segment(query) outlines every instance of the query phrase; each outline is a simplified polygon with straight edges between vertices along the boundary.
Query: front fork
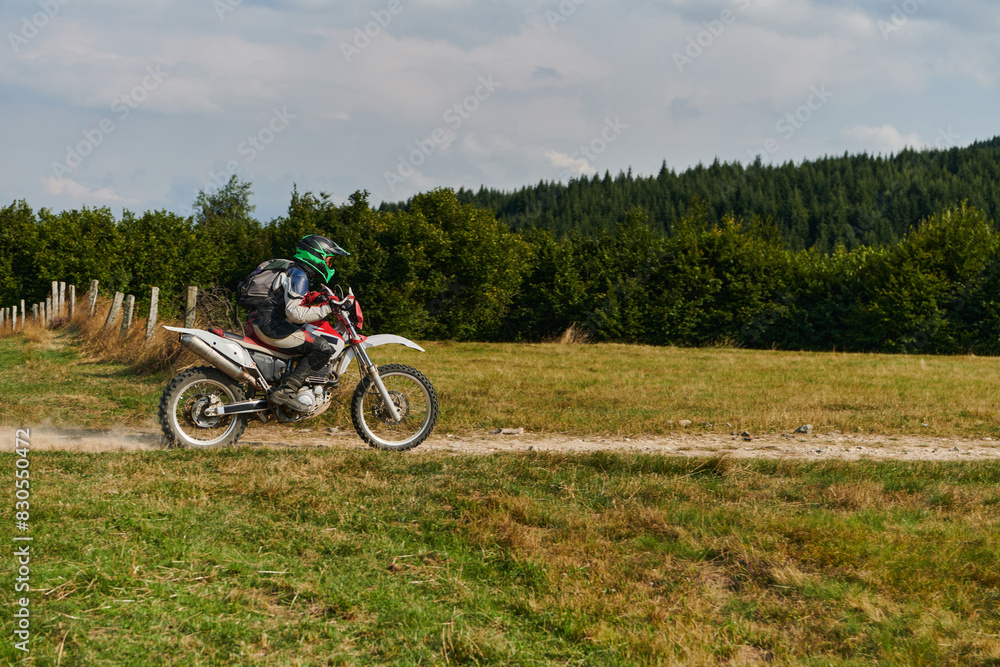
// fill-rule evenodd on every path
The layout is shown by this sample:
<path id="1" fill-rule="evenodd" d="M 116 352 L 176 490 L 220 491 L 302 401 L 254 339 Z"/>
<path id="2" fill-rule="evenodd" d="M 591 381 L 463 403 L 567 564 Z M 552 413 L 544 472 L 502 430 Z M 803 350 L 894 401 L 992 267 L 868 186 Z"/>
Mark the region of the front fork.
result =
<path id="1" fill-rule="evenodd" d="M 354 352 L 359 365 L 359 371 L 363 378 L 366 374 L 375 385 L 379 394 L 386 405 L 390 415 L 395 422 L 399 422 L 401 418 L 400 414 L 393 401 L 380 376 L 378 368 L 371 360 L 361 343 L 353 345 Z M 350 325 L 351 339 L 356 340 L 358 336 L 352 324 Z"/>

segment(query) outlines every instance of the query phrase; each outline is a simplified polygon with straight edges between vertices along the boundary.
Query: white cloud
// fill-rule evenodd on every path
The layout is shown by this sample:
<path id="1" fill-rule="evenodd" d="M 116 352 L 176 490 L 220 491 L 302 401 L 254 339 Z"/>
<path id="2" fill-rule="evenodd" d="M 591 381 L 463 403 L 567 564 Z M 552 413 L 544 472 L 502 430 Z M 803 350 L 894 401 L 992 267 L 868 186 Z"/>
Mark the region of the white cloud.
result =
<path id="1" fill-rule="evenodd" d="M 299 190 L 329 191 L 338 199 L 359 188 L 393 199 L 402 189 L 457 185 L 515 188 L 566 172 L 574 176 L 633 168 L 636 173 L 655 173 L 664 158 L 676 170 L 716 158 L 744 160 L 764 145 L 779 145 L 771 160 L 813 158 L 839 150 L 892 152 L 933 141 L 938 128 L 954 128 L 965 143 L 997 134 L 993 111 L 1000 101 L 995 72 L 1000 71 L 1000 13 L 986 0 L 922 4 L 885 39 L 876 22 L 891 19 L 891 6 L 832 0 L 612 0 L 577 3 L 553 31 L 545 12 L 559 10 L 559 0 L 409 0 L 349 63 L 340 48 L 389 4 L 386 0 L 352 4 L 325 0 L 243 0 L 221 21 L 208 0 L 154 0 L 138 4 L 115 0 L 69 3 L 13 57 L 0 58 L 0 143 L 7 158 L 0 171 L 4 192 L 38 206 L 61 206 L 75 198 L 88 202 L 125 202 L 109 183 L 141 198 L 138 208 L 191 199 L 171 191 L 174 182 L 196 190 L 234 159 L 241 163 L 241 177 L 261 183 L 255 202 L 262 218 L 285 213 L 280 191 L 292 171 Z M 114 122 L 114 130 L 69 179 L 41 178 L 104 118 Z M 416 174 L 391 194 L 382 175 L 442 126 L 450 133 Z M 296 123 L 250 162 L 238 148 L 278 108 L 287 108 Z M 615 149 L 586 160 L 581 149 L 600 132 L 605 118 L 621 115 L 631 128 Z M 482 76 L 500 84 L 457 127 L 443 115 L 474 94 Z M 16 29 L 30 0 L 0 6 L 0 18 Z M 703 52 L 680 72 L 671 55 L 688 47 L 692 37 Z M 125 115 L 112 110 L 114 100 L 135 91 L 145 99 Z M 829 91 L 831 100 L 797 115 L 810 102 L 814 87 Z M 150 66 L 163 68 L 162 83 L 144 85 Z M 725 9 L 735 17 L 720 27 Z"/>
<path id="2" fill-rule="evenodd" d="M 577 176 L 596 173 L 596 169 L 591 166 L 585 158 L 575 158 L 569 155 L 555 151 L 550 150 L 545 152 L 545 157 L 549 159 L 551 165 L 569 172 L 572 176 Z"/>
<path id="3" fill-rule="evenodd" d="M 103 204 L 112 203 L 136 203 L 136 201 L 121 196 L 112 187 L 104 187 L 92 190 L 71 179 L 57 179 L 53 177 L 42 177 L 43 193 L 81 203 L 99 203 Z"/>
<path id="4" fill-rule="evenodd" d="M 894 126 L 887 124 L 879 126 L 866 126 L 862 125 L 852 126 L 844 129 L 841 136 L 845 140 L 855 142 L 872 152 L 891 153 L 896 153 L 906 148 L 921 148 L 926 146 L 926 142 L 922 141 L 916 132 L 904 135 Z"/>

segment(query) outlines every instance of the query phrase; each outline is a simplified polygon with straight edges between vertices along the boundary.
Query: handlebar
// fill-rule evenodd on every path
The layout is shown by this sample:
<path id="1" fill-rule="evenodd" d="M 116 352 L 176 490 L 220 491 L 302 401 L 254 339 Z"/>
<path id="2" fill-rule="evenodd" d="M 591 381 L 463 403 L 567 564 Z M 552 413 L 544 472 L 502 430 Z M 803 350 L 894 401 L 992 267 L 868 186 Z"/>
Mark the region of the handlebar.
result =
<path id="1" fill-rule="evenodd" d="M 342 309 L 346 308 L 352 300 L 346 297 L 338 301 L 335 297 L 331 297 L 328 299 L 328 303 Z"/>
<path id="2" fill-rule="evenodd" d="M 353 294 L 349 294 L 338 299 L 334 292 L 325 284 L 320 287 L 326 295 L 326 303 L 330 304 L 343 310 L 354 298 Z M 339 290 L 339 284 L 338 287 L 338 292 Z"/>

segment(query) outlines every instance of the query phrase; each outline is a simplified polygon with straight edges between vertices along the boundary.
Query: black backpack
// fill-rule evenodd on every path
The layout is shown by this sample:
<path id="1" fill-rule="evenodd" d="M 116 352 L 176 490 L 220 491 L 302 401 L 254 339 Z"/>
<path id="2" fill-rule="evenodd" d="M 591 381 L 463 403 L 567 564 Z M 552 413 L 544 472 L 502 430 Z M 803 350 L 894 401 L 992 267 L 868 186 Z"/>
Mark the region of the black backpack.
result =
<path id="1" fill-rule="evenodd" d="M 278 274 L 286 271 L 295 263 L 291 260 L 281 259 L 265 260 L 255 268 L 238 286 L 237 300 L 239 305 L 250 310 L 254 310 L 264 303 L 269 293 L 271 285 Z"/>

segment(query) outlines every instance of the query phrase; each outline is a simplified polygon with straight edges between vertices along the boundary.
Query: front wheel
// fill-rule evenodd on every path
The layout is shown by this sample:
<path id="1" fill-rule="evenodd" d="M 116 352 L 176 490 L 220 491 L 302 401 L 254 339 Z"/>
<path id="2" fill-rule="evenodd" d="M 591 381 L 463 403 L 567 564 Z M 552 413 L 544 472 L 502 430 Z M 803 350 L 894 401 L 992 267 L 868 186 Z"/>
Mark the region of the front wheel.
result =
<path id="1" fill-rule="evenodd" d="M 240 384 L 217 369 L 210 367 L 197 367 L 182 372 L 172 380 L 165 390 L 159 406 L 159 419 L 163 433 L 172 446 L 203 448 L 231 445 L 236 442 L 246 428 L 248 416 L 244 414 L 219 416 L 207 414 L 205 409 L 245 401 L 245 396 Z"/>
<path id="2" fill-rule="evenodd" d="M 400 420 L 394 420 L 375 384 L 370 378 L 363 378 L 354 392 L 351 411 L 353 424 L 360 437 L 371 446 L 379 449 L 399 451 L 411 449 L 425 440 L 435 425 L 438 413 L 438 402 L 435 390 L 428 379 L 422 373 L 408 366 L 396 364 L 389 364 L 379 368 L 379 375 L 400 416 Z"/>

